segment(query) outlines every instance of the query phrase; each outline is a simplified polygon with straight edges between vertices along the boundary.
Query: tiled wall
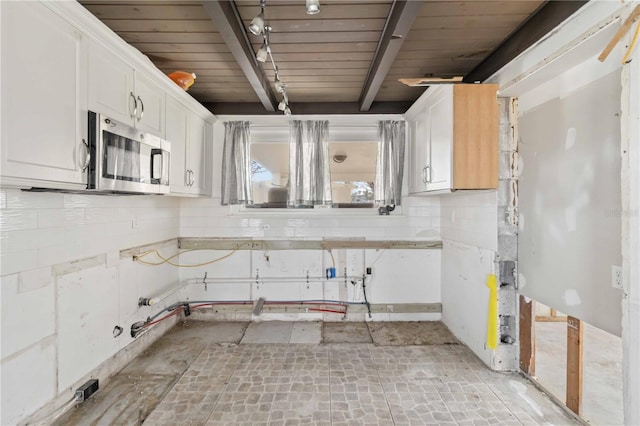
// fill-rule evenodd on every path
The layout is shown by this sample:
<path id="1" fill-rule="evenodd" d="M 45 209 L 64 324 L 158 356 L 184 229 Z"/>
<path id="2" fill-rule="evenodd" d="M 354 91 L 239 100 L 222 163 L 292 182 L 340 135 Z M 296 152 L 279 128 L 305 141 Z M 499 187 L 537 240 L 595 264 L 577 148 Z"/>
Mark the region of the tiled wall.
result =
<path id="1" fill-rule="evenodd" d="M 175 268 L 159 267 L 145 267 L 119 255 L 121 249 L 177 238 L 179 230 L 179 200 L 166 197 L 142 196 L 105 196 L 52 193 L 32 193 L 11 189 L 0 189 L 1 293 L 1 316 L 2 424 L 15 424 L 59 395 L 69 394 L 90 371 L 131 342 L 129 330 L 132 323 L 146 318 L 150 313 L 149 308 L 137 308 L 137 297 L 161 291 L 178 283 L 178 273 Z M 117 324 L 123 328 L 123 333 L 115 339 L 112 330 Z"/>
<path id="2" fill-rule="evenodd" d="M 307 211 L 257 211 L 249 209 L 235 213 L 227 206 L 220 206 L 220 199 L 194 199 L 186 198 L 181 200 L 181 222 L 180 233 L 182 237 L 206 237 L 300 239 L 345 238 L 379 239 L 438 240 L 440 236 L 440 202 L 438 197 L 403 197 L 403 206 L 389 216 L 379 216 L 374 208 L 363 211 L 352 209 L 344 213 L 336 210 L 315 212 Z"/>

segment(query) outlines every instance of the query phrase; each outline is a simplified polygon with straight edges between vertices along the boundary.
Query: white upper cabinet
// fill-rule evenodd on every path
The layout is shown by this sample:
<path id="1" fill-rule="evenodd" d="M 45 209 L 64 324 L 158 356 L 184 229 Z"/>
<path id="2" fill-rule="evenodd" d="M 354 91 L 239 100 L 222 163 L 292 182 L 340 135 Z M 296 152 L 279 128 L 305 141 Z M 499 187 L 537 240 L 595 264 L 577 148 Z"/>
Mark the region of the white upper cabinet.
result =
<path id="1" fill-rule="evenodd" d="M 166 136 L 172 147 L 170 185 L 171 183 L 171 193 L 178 194 L 211 195 L 211 177 L 210 170 L 211 161 L 212 127 L 211 123 L 188 108 L 180 102 L 169 96 L 166 105 Z"/>
<path id="2" fill-rule="evenodd" d="M 2 185 L 53 187 L 67 189 L 80 189 L 86 185 L 86 175 L 84 171 L 88 162 L 88 150 L 85 144 L 87 120 L 85 65 L 86 66 L 86 37 L 73 26 L 61 18 L 43 3 L 0 1 L 2 66 L 1 73 L 1 109 Z"/>
<path id="3" fill-rule="evenodd" d="M 166 95 L 165 91 L 142 72 L 135 69 L 120 58 L 108 48 L 96 41 L 90 40 L 88 49 L 89 65 L 88 81 L 89 87 L 89 110 L 105 114 L 115 119 L 129 124 L 144 131 L 165 138 L 164 116 Z"/>
<path id="4" fill-rule="evenodd" d="M 410 166 L 409 175 L 409 194 L 424 194 L 434 191 L 451 191 L 465 189 L 489 189 L 498 187 L 498 104 L 496 96 L 497 86 L 481 84 L 432 85 L 407 112 L 406 117 L 410 127 L 409 138 Z"/>

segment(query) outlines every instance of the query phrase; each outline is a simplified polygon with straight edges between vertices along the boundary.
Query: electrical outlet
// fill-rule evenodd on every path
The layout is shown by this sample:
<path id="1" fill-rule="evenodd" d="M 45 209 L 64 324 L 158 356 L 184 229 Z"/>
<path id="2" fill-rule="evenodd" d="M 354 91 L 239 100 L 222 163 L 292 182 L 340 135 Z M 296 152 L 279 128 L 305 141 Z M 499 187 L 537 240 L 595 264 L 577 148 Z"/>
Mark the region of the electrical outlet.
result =
<path id="1" fill-rule="evenodd" d="M 611 283 L 613 288 L 622 289 L 623 289 L 622 267 L 617 265 L 612 265 L 611 268 Z"/>

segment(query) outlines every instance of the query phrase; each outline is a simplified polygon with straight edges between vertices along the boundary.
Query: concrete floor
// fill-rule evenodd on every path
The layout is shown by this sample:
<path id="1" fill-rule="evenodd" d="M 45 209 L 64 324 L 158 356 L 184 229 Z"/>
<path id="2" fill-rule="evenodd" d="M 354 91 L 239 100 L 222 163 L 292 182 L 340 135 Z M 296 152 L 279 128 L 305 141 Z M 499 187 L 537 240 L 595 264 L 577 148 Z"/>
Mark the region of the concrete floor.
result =
<path id="1" fill-rule="evenodd" d="M 621 338 L 584 323 L 583 346 L 583 389 L 582 418 L 595 425 L 604 425 L 611 426 L 623 424 L 622 349 Z M 566 398 L 566 322 L 536 322 L 536 372 L 535 376 L 539 383 L 563 402 Z"/>
<path id="2" fill-rule="evenodd" d="M 376 323 L 206 322 L 189 320 L 176 326 L 118 374 L 85 403 L 72 409 L 57 421 L 57 425 L 199 425 L 258 424 L 280 425 L 299 424 L 339 425 L 344 424 L 495 425 L 577 424 L 535 387 L 517 374 L 501 374 L 490 371 L 440 323 Z"/>

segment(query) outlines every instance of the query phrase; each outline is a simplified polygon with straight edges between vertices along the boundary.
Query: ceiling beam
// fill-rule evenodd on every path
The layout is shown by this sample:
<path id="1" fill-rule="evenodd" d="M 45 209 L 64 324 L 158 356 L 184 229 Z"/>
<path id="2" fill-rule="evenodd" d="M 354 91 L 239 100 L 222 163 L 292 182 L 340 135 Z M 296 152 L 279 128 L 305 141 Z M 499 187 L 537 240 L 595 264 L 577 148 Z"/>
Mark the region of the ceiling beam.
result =
<path id="1" fill-rule="evenodd" d="M 273 93 L 268 79 L 259 65 L 257 61 L 250 41 L 247 36 L 244 26 L 234 1 L 232 0 L 204 0 L 202 3 L 210 18 L 213 22 L 256 94 L 267 111 L 276 111 L 277 101 Z"/>
<path id="2" fill-rule="evenodd" d="M 390 12 L 388 16 L 374 56 L 368 71 L 368 74 L 359 99 L 360 111 L 365 112 L 369 110 L 387 74 L 400 50 L 401 46 L 416 18 L 423 6 L 423 0 L 394 0 Z"/>
<path id="3" fill-rule="evenodd" d="M 487 57 L 464 77 L 463 81 L 468 83 L 483 82 L 521 53 L 538 41 L 587 3 L 587 1 L 547 1 L 541 8 L 518 28 Z"/>
<path id="4" fill-rule="evenodd" d="M 299 103 L 292 103 L 290 106 L 295 115 L 319 115 L 342 114 L 362 114 L 359 108 L 359 103 L 355 102 L 303 102 Z M 279 112 L 266 112 L 260 103 L 242 102 L 223 102 L 219 103 L 209 102 L 204 102 L 203 105 L 216 115 L 257 115 L 276 114 L 283 115 Z M 366 113 L 369 114 L 403 114 L 413 103 L 413 101 L 387 101 L 385 102 L 374 102 Z"/>

